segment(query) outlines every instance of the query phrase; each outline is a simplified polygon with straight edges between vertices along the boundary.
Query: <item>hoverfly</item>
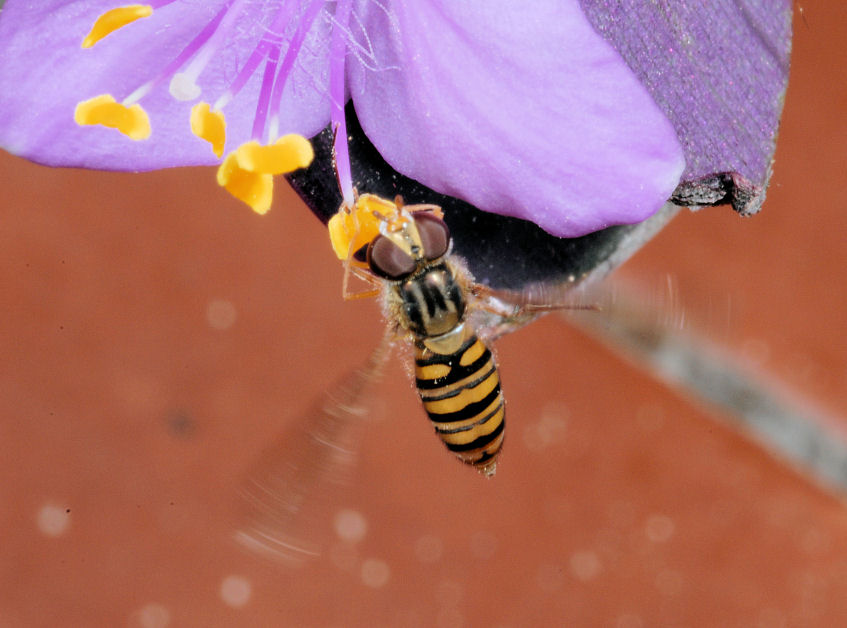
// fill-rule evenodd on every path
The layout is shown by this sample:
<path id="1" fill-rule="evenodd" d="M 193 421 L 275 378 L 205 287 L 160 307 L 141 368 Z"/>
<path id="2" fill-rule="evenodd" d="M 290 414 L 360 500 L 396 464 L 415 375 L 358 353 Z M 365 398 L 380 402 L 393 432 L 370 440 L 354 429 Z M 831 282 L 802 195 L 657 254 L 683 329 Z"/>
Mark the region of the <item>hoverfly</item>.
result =
<path id="1" fill-rule="evenodd" d="M 460 261 L 450 255 L 451 237 L 439 207 L 432 205 L 404 206 L 401 197 L 391 201 L 367 194 L 358 197 L 352 210 L 343 209 L 328 224 L 336 253 L 346 253 L 344 293 L 349 298 L 347 277 L 352 272 L 370 283 L 381 284 L 384 308 L 394 333 L 409 339 L 413 352 L 416 389 L 437 435 L 457 458 L 487 476 L 493 475 L 504 438 L 505 408 L 498 370 L 490 349 L 477 334 L 470 313 L 480 290 Z"/>
<path id="2" fill-rule="evenodd" d="M 487 477 L 494 475 L 505 436 L 505 404 L 496 363 L 488 344 L 491 340 L 530 321 L 544 311 L 566 307 L 584 309 L 579 305 L 535 305 L 530 299 L 514 300 L 474 282 L 461 259 L 451 255 L 451 237 L 440 208 L 435 205 L 404 205 L 400 197 L 392 201 L 369 193 L 357 196 L 354 207 L 342 207 L 328 224 L 334 251 L 344 262 L 343 297 L 351 299 L 381 295 L 389 324 L 385 336 L 365 366 L 338 382 L 304 420 L 253 472 L 245 493 L 253 512 L 251 524 L 236 535 L 239 541 L 257 551 L 295 563 L 318 551 L 303 539 L 312 533 L 301 511 L 318 484 L 343 477 L 355 453 L 350 434 L 365 411 L 365 390 L 378 379 L 395 340 L 406 339 L 413 350 L 415 387 L 438 437 L 455 457 Z M 355 293 L 348 291 L 351 275 L 366 281 L 371 289 Z"/>

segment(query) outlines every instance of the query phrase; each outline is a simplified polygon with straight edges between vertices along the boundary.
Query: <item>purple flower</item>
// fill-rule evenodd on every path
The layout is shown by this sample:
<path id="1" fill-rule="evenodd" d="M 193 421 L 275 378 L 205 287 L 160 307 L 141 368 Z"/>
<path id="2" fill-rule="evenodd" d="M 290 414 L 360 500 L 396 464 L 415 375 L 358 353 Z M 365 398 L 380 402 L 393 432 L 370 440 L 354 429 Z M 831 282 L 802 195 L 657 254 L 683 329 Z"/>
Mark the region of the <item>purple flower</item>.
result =
<path id="1" fill-rule="evenodd" d="M 133 20 L 112 32 L 102 23 L 92 31 L 96 19 L 119 5 L 108 0 L 7 0 L 0 16 L 0 143 L 6 150 L 48 165 L 128 170 L 220 163 L 223 149 L 239 173 L 262 173 L 264 184 L 284 167 L 260 165 L 277 157 L 251 153 L 292 133 L 311 138 L 331 122 L 344 139 L 343 101 L 351 97 L 365 133 L 393 169 L 437 191 L 466 201 L 485 211 L 528 219 L 556 236 L 577 236 L 612 225 L 639 222 L 660 209 L 679 183 L 686 162 L 674 128 L 619 54 L 593 29 L 576 0 L 534 0 L 529 4 L 505 0 L 337 0 L 159 0 L 108 15 Z M 338 141 L 338 171 L 346 200 L 353 197 L 344 141 Z M 110 95 L 136 113 L 87 110 L 102 105 L 89 99 Z M 298 144 L 289 170 L 311 157 Z M 226 119 L 225 148 L 219 125 L 216 110 Z M 74 122 L 79 121 L 124 125 L 124 130 Z"/>

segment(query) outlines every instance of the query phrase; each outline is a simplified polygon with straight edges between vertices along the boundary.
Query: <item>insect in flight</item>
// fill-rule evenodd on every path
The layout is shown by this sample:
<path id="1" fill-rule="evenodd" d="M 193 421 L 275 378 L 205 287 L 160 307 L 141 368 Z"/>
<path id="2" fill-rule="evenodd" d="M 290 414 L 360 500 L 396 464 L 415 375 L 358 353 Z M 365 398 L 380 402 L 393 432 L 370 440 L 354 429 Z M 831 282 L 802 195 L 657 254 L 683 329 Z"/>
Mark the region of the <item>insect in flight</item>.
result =
<path id="1" fill-rule="evenodd" d="M 344 208 L 330 221 L 329 228 L 335 250 L 346 261 L 344 288 L 346 297 L 350 271 L 372 283 L 381 283 L 385 310 L 397 334 L 407 336 L 413 348 L 415 383 L 420 398 L 437 435 L 457 458 L 487 476 L 493 475 L 505 435 L 505 407 L 498 370 L 490 349 L 479 337 L 469 316 L 473 298 L 479 290 L 460 261 L 450 255 L 451 239 L 439 207 L 432 205 L 405 206 L 399 197 L 393 201 L 366 194 L 358 197 L 353 208 Z"/>
<path id="2" fill-rule="evenodd" d="M 256 467 L 244 491 L 252 512 L 251 523 L 236 534 L 242 543 L 260 552 L 295 562 L 318 551 L 303 539 L 312 535 L 314 526 L 301 514 L 314 499 L 318 485 L 342 479 L 356 451 L 349 435 L 365 412 L 366 389 L 378 379 L 395 340 L 403 338 L 409 341 L 414 362 L 415 387 L 437 435 L 458 459 L 488 477 L 494 474 L 505 436 L 505 405 L 497 366 L 487 342 L 530 321 L 544 311 L 580 305 L 539 305 L 530 299 L 514 301 L 475 282 L 461 260 L 451 254 L 451 237 L 440 208 L 434 205 L 405 205 L 399 197 L 392 201 L 372 194 L 357 195 L 354 207 L 342 207 L 328 225 L 333 248 L 344 264 L 343 295 L 348 299 L 381 295 L 389 323 L 385 336 L 364 367 L 357 370 L 329 390 L 326 396 Z M 368 282 L 370 289 L 353 294 L 348 290 L 351 275 Z M 543 294 L 539 299 L 546 302 L 551 295 Z"/>

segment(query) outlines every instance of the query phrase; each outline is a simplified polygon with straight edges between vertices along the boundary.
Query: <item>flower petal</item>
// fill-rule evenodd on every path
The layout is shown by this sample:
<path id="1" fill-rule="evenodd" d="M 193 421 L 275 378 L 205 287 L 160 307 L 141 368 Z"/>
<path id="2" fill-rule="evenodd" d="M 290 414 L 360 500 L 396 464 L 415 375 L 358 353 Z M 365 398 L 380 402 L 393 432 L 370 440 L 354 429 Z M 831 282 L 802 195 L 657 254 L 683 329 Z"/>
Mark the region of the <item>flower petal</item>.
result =
<path id="1" fill-rule="evenodd" d="M 616 47 L 674 125 L 683 144 L 687 165 L 675 199 L 687 205 L 729 202 L 742 214 L 755 213 L 761 206 L 770 173 L 781 109 L 788 78 L 793 0 L 713 0 L 707 3 L 687 1 L 660 3 L 631 0 L 610 3 L 605 0 L 581 0 L 581 4 L 593 26 Z"/>
<path id="2" fill-rule="evenodd" d="M 361 16 L 382 71 L 370 72 L 360 64 L 351 64 L 351 93 L 363 128 L 390 165 L 439 192 L 459 197 L 486 211 L 529 219 L 557 236 L 577 236 L 614 224 L 639 222 L 659 209 L 673 192 L 685 163 L 674 129 L 620 57 L 591 27 L 575 0 L 535 0 L 530 4 L 507 0 L 392 2 L 390 14 L 371 4 Z"/>
<path id="3" fill-rule="evenodd" d="M 155 10 L 153 15 L 121 28 L 85 50 L 80 46 L 99 15 L 121 4 L 112 0 L 41 0 L 37 2 L 7 0 L 0 14 L 0 116 L 0 146 L 13 153 L 50 165 L 136 170 L 185 165 L 211 164 L 219 162 L 208 143 L 190 133 L 191 102 L 178 102 L 169 93 L 166 79 L 140 101 L 150 118 L 153 133 L 148 141 L 133 142 L 113 129 L 79 126 L 73 122 L 76 103 L 101 94 L 112 94 L 119 102 L 146 82 L 156 77 L 216 15 L 226 1 L 175 2 Z M 311 136 L 320 131 L 329 121 L 329 100 L 326 94 L 328 21 L 319 19 L 314 24 L 296 64 L 288 78 L 282 102 L 281 130 Z M 221 47 L 198 80 L 205 101 L 220 97 L 266 30 L 273 3 L 249 0 Z M 250 139 L 261 77 L 258 71 L 224 111 L 227 121 L 227 145 L 234 147 Z"/>

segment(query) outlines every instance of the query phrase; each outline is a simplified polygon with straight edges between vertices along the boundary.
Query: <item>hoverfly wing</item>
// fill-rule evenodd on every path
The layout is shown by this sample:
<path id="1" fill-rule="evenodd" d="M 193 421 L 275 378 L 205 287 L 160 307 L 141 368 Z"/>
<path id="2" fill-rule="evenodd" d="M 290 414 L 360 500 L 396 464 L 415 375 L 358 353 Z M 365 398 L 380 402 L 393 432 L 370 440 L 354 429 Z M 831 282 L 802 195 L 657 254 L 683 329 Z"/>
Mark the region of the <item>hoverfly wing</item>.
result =
<path id="1" fill-rule="evenodd" d="M 476 325 L 485 339 L 494 339 L 518 329 L 545 314 L 558 313 L 577 324 L 603 325 L 605 321 L 638 318 L 645 327 L 682 327 L 686 317 L 680 299 L 676 279 L 669 274 L 664 276 L 658 284 L 654 281 L 642 282 L 617 276 L 599 281 L 571 281 L 531 284 L 520 290 L 504 290 L 481 287 L 476 288 Z"/>
<path id="2" fill-rule="evenodd" d="M 242 503 L 246 511 L 245 524 L 236 531 L 235 538 L 239 543 L 264 556 L 294 566 L 321 554 L 324 532 L 327 528 L 334 486 L 344 485 L 349 478 L 356 460 L 362 424 L 368 410 L 367 398 L 370 387 L 379 381 L 391 348 L 392 334 L 386 334 L 381 343 L 363 366 L 349 373 L 339 381 L 264 454 L 248 476 L 241 490 Z"/>

